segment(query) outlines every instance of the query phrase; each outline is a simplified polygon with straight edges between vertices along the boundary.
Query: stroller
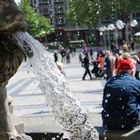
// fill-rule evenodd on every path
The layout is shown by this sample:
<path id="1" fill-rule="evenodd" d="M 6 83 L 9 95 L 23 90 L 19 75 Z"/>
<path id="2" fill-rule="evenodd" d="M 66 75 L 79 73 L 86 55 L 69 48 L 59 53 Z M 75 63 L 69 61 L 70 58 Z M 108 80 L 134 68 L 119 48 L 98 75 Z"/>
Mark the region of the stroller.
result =
<path id="1" fill-rule="evenodd" d="M 97 78 L 105 78 L 105 76 L 104 72 L 99 66 L 99 62 L 97 61 L 92 61 L 93 69 L 92 68 L 91 73 L 93 73 L 96 79 Z"/>

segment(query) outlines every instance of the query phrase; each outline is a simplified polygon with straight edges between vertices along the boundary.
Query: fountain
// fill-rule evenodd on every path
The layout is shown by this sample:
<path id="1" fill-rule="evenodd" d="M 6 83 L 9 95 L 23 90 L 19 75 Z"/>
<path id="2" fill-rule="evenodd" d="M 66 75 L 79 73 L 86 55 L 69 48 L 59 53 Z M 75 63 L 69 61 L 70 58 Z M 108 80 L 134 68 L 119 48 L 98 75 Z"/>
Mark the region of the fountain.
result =
<path id="1" fill-rule="evenodd" d="M 14 136 L 14 140 L 18 139 L 20 140 L 22 139 L 19 135 L 15 129 L 9 114 L 8 109 L 7 98 L 6 87 L 5 87 L 10 77 L 14 75 L 22 61 L 26 56 L 31 58 L 29 60 L 36 71 L 36 73 L 40 82 L 40 88 L 42 92 L 46 95 L 46 99 L 48 104 L 52 109 L 55 118 L 64 129 L 64 131 L 68 133 L 71 140 L 98 140 L 98 134 L 96 130 L 92 124 L 88 120 L 87 114 L 83 110 L 77 98 L 73 96 L 70 90 L 67 85 L 67 82 L 65 78 L 58 69 L 50 53 L 46 51 L 44 47 L 36 40 L 31 37 L 26 31 L 26 24 L 22 15 L 18 10 L 15 3 L 11 0 L 1 0 L 0 5 L 0 14 L 2 18 L 0 20 L 0 47 L 1 51 L 0 60 L 0 72 L 1 70 L 0 77 L 0 118 L 1 116 L 0 123 L 0 133 L 3 137 L 2 140 L 10 139 L 10 136 Z M 8 136 L 8 138 L 5 137 Z"/>
<path id="2" fill-rule="evenodd" d="M 24 46 L 24 42 L 26 41 L 28 47 L 29 46 L 30 47 L 34 54 L 35 55 L 31 58 L 29 60 L 35 71 L 38 76 L 37 78 L 40 82 L 40 88 L 42 92 L 46 95 L 47 104 L 52 108 L 53 114 L 55 118 L 63 128 L 64 130 L 65 131 L 69 133 L 70 139 L 71 140 L 98 140 L 98 134 L 94 127 L 93 126 L 88 120 L 87 114 L 84 112 L 79 102 L 76 97 L 74 97 L 69 88 L 66 80 L 65 77 L 59 70 L 54 62 L 53 57 L 50 53 L 46 51 L 42 44 L 36 40 L 32 38 L 33 37 L 26 32 L 16 32 L 14 36 L 20 46 Z"/>

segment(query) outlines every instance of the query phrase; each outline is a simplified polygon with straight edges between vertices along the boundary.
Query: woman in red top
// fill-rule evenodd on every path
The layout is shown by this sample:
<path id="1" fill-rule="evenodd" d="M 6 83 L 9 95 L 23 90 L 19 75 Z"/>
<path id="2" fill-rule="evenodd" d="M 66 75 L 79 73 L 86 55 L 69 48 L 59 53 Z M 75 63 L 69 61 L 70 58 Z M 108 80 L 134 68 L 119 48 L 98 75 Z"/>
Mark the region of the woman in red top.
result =
<path id="1" fill-rule="evenodd" d="M 99 66 L 102 70 L 103 68 L 103 61 L 101 56 L 99 55 L 101 54 L 97 54 L 96 60 L 99 62 Z"/>

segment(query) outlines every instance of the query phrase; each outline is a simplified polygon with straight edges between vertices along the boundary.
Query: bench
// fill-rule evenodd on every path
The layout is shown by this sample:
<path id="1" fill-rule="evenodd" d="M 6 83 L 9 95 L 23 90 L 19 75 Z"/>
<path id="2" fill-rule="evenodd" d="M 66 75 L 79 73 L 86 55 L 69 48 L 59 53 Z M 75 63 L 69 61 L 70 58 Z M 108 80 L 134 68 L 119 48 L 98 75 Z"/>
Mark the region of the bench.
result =
<path id="1" fill-rule="evenodd" d="M 99 134 L 99 139 L 102 140 L 140 140 L 140 127 L 136 127 L 135 129 L 126 131 L 127 130 L 119 130 L 121 131 L 117 130 L 107 130 L 103 127 L 99 126 L 100 127 L 96 126 L 95 128 L 96 128 Z"/>

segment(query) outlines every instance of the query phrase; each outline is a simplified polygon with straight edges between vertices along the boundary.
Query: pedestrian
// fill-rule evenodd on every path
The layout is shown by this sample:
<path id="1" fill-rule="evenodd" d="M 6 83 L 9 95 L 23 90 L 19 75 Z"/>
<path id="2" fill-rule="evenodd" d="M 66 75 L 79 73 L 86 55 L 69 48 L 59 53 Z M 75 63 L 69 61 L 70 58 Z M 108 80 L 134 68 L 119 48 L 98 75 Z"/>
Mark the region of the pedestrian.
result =
<path id="1" fill-rule="evenodd" d="M 119 63 L 121 59 L 120 55 L 117 53 L 113 56 L 115 56 L 115 74 L 118 74 Z"/>
<path id="2" fill-rule="evenodd" d="M 57 62 L 57 64 L 56 62 L 57 66 L 60 71 L 64 76 L 65 78 L 66 76 L 66 75 L 63 69 L 64 66 L 62 62 Z"/>
<path id="3" fill-rule="evenodd" d="M 61 56 L 61 61 L 62 63 L 65 62 L 66 51 L 63 47 L 60 52 Z"/>
<path id="4" fill-rule="evenodd" d="M 57 51 L 54 51 L 54 61 L 57 62 L 58 60 L 58 55 Z"/>
<path id="5" fill-rule="evenodd" d="M 130 45 L 132 51 L 136 50 L 135 49 L 135 44 L 133 40 L 131 40 Z"/>
<path id="6" fill-rule="evenodd" d="M 140 81 L 134 78 L 133 75 L 133 65 L 132 61 L 128 58 L 122 58 L 119 65 L 119 73 L 108 81 L 107 82 L 104 88 L 102 105 L 103 109 L 102 113 L 103 125 L 108 129 L 132 129 L 137 126 L 139 125 L 140 121 L 139 107 L 140 103 Z"/>
<path id="7" fill-rule="evenodd" d="M 134 59 L 136 60 L 136 65 L 135 78 L 139 80 L 140 80 L 140 52 L 139 50 L 137 55 L 134 55 Z"/>
<path id="8" fill-rule="evenodd" d="M 83 41 L 82 46 L 82 51 L 83 49 L 86 53 L 88 51 L 88 47 L 85 41 L 84 43 Z"/>
<path id="9" fill-rule="evenodd" d="M 99 68 L 102 69 L 103 69 L 103 61 L 101 55 L 102 54 L 97 54 L 96 59 L 97 60 L 99 64 Z"/>
<path id="10" fill-rule="evenodd" d="M 73 51 L 75 57 L 76 55 L 76 46 L 73 46 Z"/>
<path id="11" fill-rule="evenodd" d="M 67 64 L 70 63 L 70 50 L 68 48 L 66 51 L 66 62 Z"/>
<path id="12" fill-rule="evenodd" d="M 115 61 L 112 55 L 111 56 L 111 52 L 109 50 L 105 52 L 105 56 L 104 65 L 104 69 L 106 76 L 106 80 L 108 80 L 113 76 L 113 72 L 115 67 Z"/>
<path id="13" fill-rule="evenodd" d="M 114 41 L 111 43 L 111 50 L 113 54 L 118 53 L 119 53 L 119 50 Z"/>
<path id="14" fill-rule="evenodd" d="M 91 47 L 89 51 L 91 60 L 93 60 L 93 48 Z"/>
<path id="15" fill-rule="evenodd" d="M 92 78 L 89 68 L 89 64 L 90 65 L 88 53 L 86 53 L 84 58 L 83 61 L 84 66 L 85 70 L 85 72 L 82 78 L 84 81 L 86 76 L 88 74 L 91 80 Z"/>
<path id="16" fill-rule="evenodd" d="M 128 52 L 129 54 L 129 49 L 127 44 L 124 44 L 123 47 L 123 53 Z"/>
<path id="17" fill-rule="evenodd" d="M 82 50 L 79 55 L 79 62 L 80 62 L 82 67 L 84 67 L 84 54 Z"/>

